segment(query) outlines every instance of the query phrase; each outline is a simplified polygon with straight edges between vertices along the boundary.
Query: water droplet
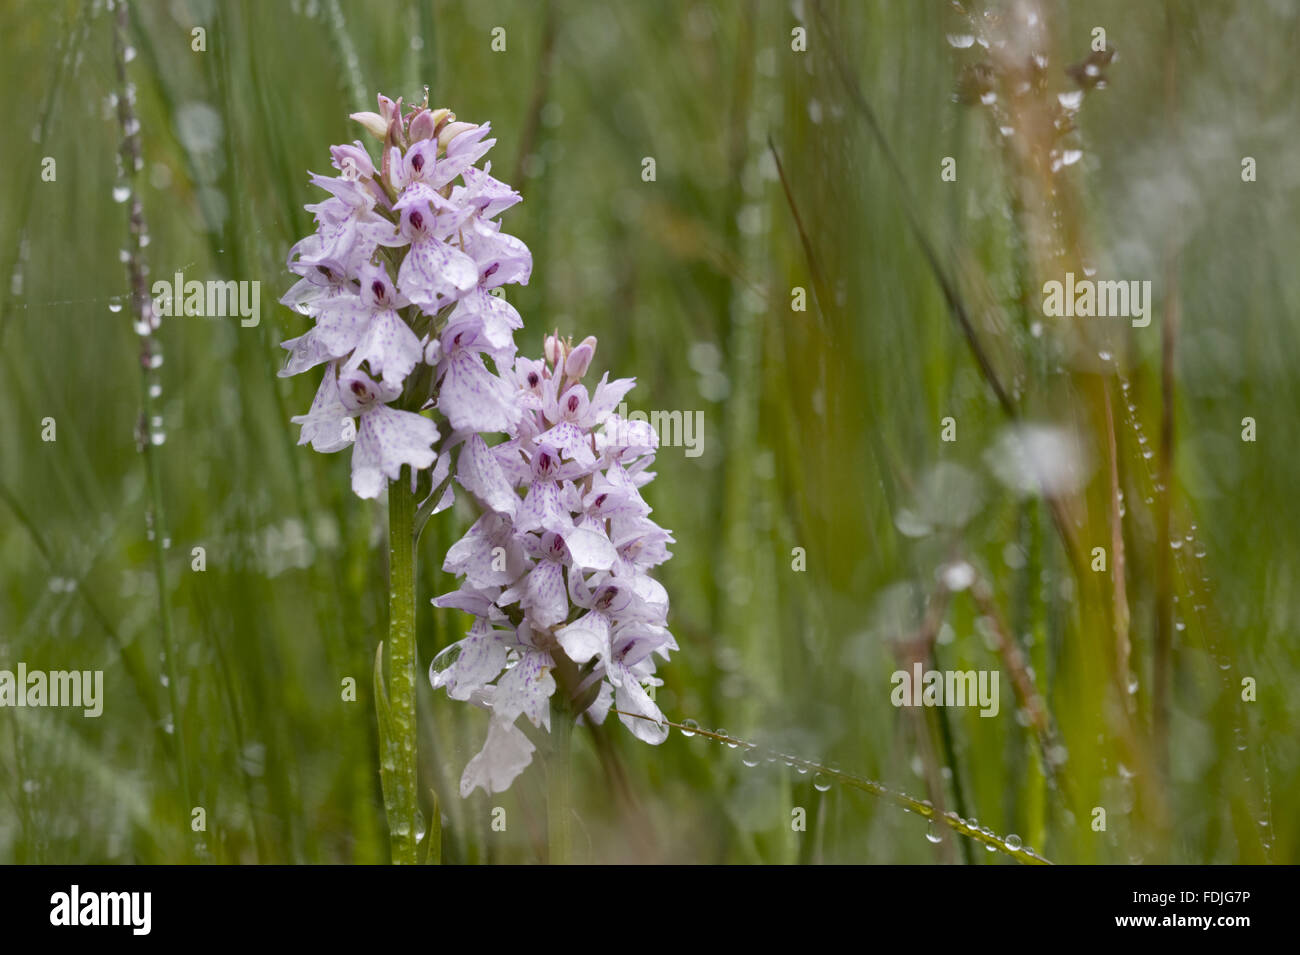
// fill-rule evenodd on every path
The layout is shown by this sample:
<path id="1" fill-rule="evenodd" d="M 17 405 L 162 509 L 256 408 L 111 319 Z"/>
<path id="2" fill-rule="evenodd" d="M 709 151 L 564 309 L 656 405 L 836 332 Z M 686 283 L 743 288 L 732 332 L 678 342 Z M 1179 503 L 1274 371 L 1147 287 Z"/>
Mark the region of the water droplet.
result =
<path id="1" fill-rule="evenodd" d="M 751 768 L 758 766 L 762 761 L 762 756 L 757 750 L 757 748 L 752 748 L 745 751 L 742 757 L 742 762 L 744 766 Z"/>
<path id="2" fill-rule="evenodd" d="M 933 824 L 931 824 L 926 833 L 926 839 L 933 844 L 937 844 L 942 841 L 942 837 L 936 830 Z"/>
<path id="3" fill-rule="evenodd" d="M 131 193 L 130 187 L 125 184 L 118 184 L 113 187 L 112 193 L 112 197 L 115 203 L 125 203 L 130 197 Z"/>
<path id="4" fill-rule="evenodd" d="M 1082 102 L 1084 94 L 1081 89 L 1076 91 L 1058 93 L 1058 99 L 1062 107 L 1068 110 L 1074 110 L 1078 109 Z"/>
<path id="5" fill-rule="evenodd" d="M 1022 842 L 1020 837 L 1014 833 L 1008 835 L 1005 839 L 1005 844 L 1009 849 L 1018 850 L 1022 847 Z"/>
<path id="6" fill-rule="evenodd" d="M 683 721 L 679 731 L 683 737 L 693 737 L 700 726 L 697 721 L 693 719 L 688 719 Z"/>
<path id="7" fill-rule="evenodd" d="M 831 779 L 823 774 L 819 773 L 813 778 L 813 785 L 816 790 L 820 792 L 825 792 L 829 790 L 832 784 Z"/>
<path id="8" fill-rule="evenodd" d="M 975 41 L 975 37 L 970 34 L 947 34 L 946 39 L 950 46 L 959 49 L 965 49 L 971 47 Z"/>
<path id="9" fill-rule="evenodd" d="M 940 578 L 947 589 L 954 592 L 964 591 L 974 583 L 976 575 L 972 566 L 964 561 L 957 561 L 946 565 L 940 569 Z"/>

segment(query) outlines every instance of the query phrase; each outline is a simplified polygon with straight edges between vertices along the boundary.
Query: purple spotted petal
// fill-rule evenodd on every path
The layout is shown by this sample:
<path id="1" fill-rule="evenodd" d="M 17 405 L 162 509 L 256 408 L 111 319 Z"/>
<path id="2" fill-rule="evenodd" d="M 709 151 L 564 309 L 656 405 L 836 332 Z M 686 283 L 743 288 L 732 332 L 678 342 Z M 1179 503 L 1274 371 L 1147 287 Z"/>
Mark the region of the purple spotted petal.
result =
<path id="1" fill-rule="evenodd" d="M 377 498 L 385 486 L 385 479 L 396 480 L 404 463 L 417 470 L 433 465 L 436 456 L 431 446 L 438 438 L 437 426 L 431 420 L 415 413 L 402 411 L 383 405 L 373 405 L 362 414 L 352 461 L 352 484 L 354 492 L 362 498 Z"/>
<path id="2" fill-rule="evenodd" d="M 487 739 L 482 749 L 468 764 L 461 778 L 459 790 L 462 797 L 467 797 L 479 786 L 488 794 L 504 792 L 529 764 L 535 748 L 525 735 L 511 723 L 493 719 L 490 724 Z"/>

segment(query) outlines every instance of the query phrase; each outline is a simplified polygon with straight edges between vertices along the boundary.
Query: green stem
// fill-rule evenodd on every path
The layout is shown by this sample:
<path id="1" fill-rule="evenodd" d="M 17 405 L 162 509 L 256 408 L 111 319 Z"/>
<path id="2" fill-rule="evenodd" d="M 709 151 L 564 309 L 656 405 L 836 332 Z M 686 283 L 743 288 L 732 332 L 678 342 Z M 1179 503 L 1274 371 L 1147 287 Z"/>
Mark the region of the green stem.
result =
<path id="1" fill-rule="evenodd" d="M 389 567 L 390 739 L 385 742 L 390 759 L 381 760 L 381 773 L 389 774 L 392 799 L 387 809 L 393 862 L 400 864 L 417 863 L 418 818 L 417 791 L 417 729 L 416 718 L 414 537 L 413 533 L 414 501 L 409 468 L 403 468 L 398 480 L 389 484 Z"/>
<path id="2" fill-rule="evenodd" d="M 550 736 L 552 749 L 547 768 L 548 788 L 548 816 L 549 862 L 553 865 L 565 865 L 571 862 L 570 820 L 571 816 L 570 796 L 571 742 L 573 718 L 566 706 L 553 705 Z"/>

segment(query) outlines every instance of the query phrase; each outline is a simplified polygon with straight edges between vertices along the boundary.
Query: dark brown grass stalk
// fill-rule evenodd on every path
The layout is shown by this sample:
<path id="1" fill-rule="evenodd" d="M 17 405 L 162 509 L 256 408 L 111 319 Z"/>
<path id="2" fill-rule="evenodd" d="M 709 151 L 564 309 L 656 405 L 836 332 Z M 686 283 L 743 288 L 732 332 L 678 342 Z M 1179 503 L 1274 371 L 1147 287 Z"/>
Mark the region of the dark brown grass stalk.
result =
<path id="1" fill-rule="evenodd" d="M 828 335 L 827 323 L 830 314 L 828 309 L 834 308 L 834 300 L 825 282 L 824 272 L 805 226 L 778 151 L 769 135 L 767 142 L 777 170 L 787 204 L 791 212 L 812 282 L 814 299 L 821 333 L 824 338 Z M 866 430 L 877 465 L 888 510 L 891 515 L 897 513 L 895 482 L 901 479 L 905 484 L 909 483 L 898 462 L 892 458 L 882 441 L 869 406 L 862 408 L 862 417 L 870 423 Z M 825 367 L 820 369 L 820 379 L 825 380 Z M 822 350 L 820 360 L 825 361 L 826 350 Z"/>
<path id="2" fill-rule="evenodd" d="M 1051 783 L 1059 790 L 1067 805 L 1073 805 L 1072 792 L 1068 777 L 1060 771 L 1054 759 L 1059 744 L 1056 731 L 1045 702 L 1039 694 L 1028 667 L 1023 651 L 1013 638 L 1005 616 L 995 601 L 990 585 L 981 576 L 970 586 L 970 593 L 980 612 L 989 621 L 998 643 L 998 653 L 1011 679 L 1018 705 L 1028 713 L 1030 727 L 1039 749 L 1044 771 Z"/>
<path id="3" fill-rule="evenodd" d="M 950 591 L 941 586 L 933 599 L 918 631 L 898 647 L 898 661 L 909 672 L 914 662 L 938 669 L 934 649 L 938 632 L 944 620 L 949 603 Z M 912 715 L 918 750 L 924 766 L 927 790 L 937 812 L 941 814 L 945 811 L 945 793 L 941 771 L 941 762 L 933 744 L 928 709 L 913 709 Z M 956 862 L 955 848 L 951 840 L 944 840 L 939 844 L 944 863 Z M 941 738 L 946 742 L 949 737 L 943 710 L 939 709 L 936 715 L 940 722 Z M 959 784 L 955 764 L 952 768 L 955 789 Z M 965 860 L 968 864 L 973 861 L 966 852 Z"/>

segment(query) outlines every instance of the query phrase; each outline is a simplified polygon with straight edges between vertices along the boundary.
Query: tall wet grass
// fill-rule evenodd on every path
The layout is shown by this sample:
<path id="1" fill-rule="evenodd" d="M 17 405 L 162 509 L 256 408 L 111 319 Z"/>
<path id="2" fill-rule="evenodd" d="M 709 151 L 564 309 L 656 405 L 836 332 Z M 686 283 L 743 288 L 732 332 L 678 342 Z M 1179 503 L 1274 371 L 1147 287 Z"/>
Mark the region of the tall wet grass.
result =
<path id="1" fill-rule="evenodd" d="M 1297 862 L 1298 763 L 1295 442 L 1297 343 L 1297 14 L 1285 6 L 1042 4 L 1046 91 L 1006 124 L 985 104 L 953 101 L 983 49 L 950 44 L 970 28 L 946 5 L 870 3 L 608 5 L 596 3 L 131 3 L 126 74 L 135 88 L 149 277 L 262 282 L 262 323 L 181 317 L 162 321 L 156 490 L 138 444 L 141 339 L 130 328 L 130 203 L 119 203 L 116 18 L 103 3 L 15 1 L 0 11 L 1 140 L 0 281 L 0 667 L 104 669 L 107 701 L 98 721 L 62 710 L 0 709 L 0 860 L 26 862 L 387 862 L 371 676 L 375 646 L 387 628 L 387 514 L 348 493 L 345 459 L 301 453 L 288 419 L 311 403 L 311 382 L 279 379 L 280 340 L 303 331 L 306 319 L 276 305 L 289 244 L 309 229 L 307 176 L 327 144 L 361 137 L 345 118 L 378 90 L 430 97 L 469 119 L 492 119 L 501 171 L 525 195 L 511 225 L 535 252 L 534 281 L 512 298 L 526 321 L 519 348 L 539 354 L 544 330 L 597 335 L 612 365 L 638 369 L 637 407 L 704 413 L 703 454 L 665 447 L 649 502 L 678 541 L 663 575 L 679 644 L 656 701 L 674 722 L 710 730 L 647 748 L 615 724 L 573 735 L 568 848 L 574 860 L 740 862 L 994 862 L 1014 859 L 961 829 L 988 830 L 1057 862 Z M 483 735 L 483 715 L 434 696 L 420 680 L 420 791 L 426 820 L 438 795 L 442 862 L 531 862 L 548 858 L 547 776 L 539 764 L 502 796 L 459 799 L 455 781 Z M 1042 316 L 1040 285 L 1068 262 L 1154 283 L 1153 325 L 1076 325 Z M 1044 178 L 1038 151 L 999 129 L 1033 130 L 1101 24 L 1118 53 L 1104 89 L 1087 93 L 1070 140 L 1083 158 Z M 999 670 L 1003 712 L 894 708 L 889 675 L 916 659 L 933 668 Z M 429 521 L 416 556 L 418 671 L 465 626 L 427 601 L 455 585 L 438 567 L 470 515 L 457 509 Z M 1007 436 L 1041 423 L 1074 435 L 1089 466 L 1060 494 L 1006 483 Z M 1040 243 L 1044 221 L 1062 229 L 1063 253 Z M 149 540 L 149 513 L 166 513 L 167 533 Z M 159 607 L 171 607 L 173 675 Z M 1258 180 L 1241 182 L 1242 157 L 1257 160 Z M 1256 419 L 1257 441 L 1241 441 L 1242 418 Z M 807 30 L 807 53 L 790 49 L 795 27 Z M 751 744 L 792 761 L 748 758 Z"/>

